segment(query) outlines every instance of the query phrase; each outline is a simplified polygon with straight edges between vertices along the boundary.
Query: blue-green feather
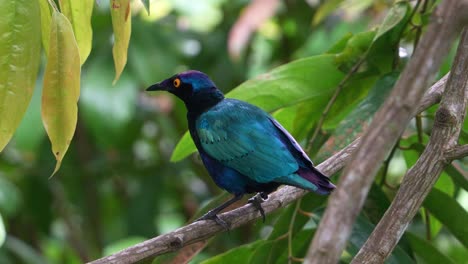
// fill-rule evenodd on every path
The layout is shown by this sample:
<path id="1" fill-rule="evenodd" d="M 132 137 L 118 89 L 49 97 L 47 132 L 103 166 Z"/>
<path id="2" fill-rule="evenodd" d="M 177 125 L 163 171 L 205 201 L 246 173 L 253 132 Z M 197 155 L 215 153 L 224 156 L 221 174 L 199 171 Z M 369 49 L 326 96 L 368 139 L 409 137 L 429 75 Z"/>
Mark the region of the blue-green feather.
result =
<path id="1" fill-rule="evenodd" d="M 267 113 L 260 109 L 252 105 L 236 100 L 230 99 L 226 99 L 201 115 L 196 122 L 196 129 L 200 140 L 201 146 L 206 153 L 224 165 L 234 169 L 254 180 L 261 183 L 266 183 L 278 178 L 292 174 L 297 171 L 299 167 L 298 163 L 285 145 L 278 136 L 278 130 L 271 121 Z"/>

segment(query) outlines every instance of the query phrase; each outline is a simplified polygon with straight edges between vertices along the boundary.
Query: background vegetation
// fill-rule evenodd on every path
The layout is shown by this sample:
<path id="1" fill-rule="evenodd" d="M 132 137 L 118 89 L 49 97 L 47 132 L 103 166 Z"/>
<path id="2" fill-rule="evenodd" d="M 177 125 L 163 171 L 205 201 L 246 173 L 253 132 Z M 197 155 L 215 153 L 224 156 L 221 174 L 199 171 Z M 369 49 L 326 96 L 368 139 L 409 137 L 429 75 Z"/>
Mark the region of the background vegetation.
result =
<path id="1" fill-rule="evenodd" d="M 16 44 L 30 46 L 33 51 L 25 73 L 12 68 L 12 44 L 1 38 L 0 109 L 0 127 L 21 120 L 12 139 L 0 154 L 0 263 L 80 263 L 98 258 L 184 225 L 214 196 L 214 203 L 227 198 L 208 176 L 187 135 L 179 142 L 187 129 L 184 104 L 167 94 L 147 95 L 144 88 L 185 69 L 196 69 L 207 73 L 228 96 L 249 101 L 272 113 L 302 144 L 317 164 L 353 140 L 361 133 L 392 88 L 415 49 L 437 2 L 429 0 L 393 2 L 389 1 L 311 1 L 179 0 L 131 1 L 129 10 L 125 1 L 83 1 L 78 18 L 73 1 L 57 1 L 57 12 L 46 0 L 10 2 L 9 7 L 25 11 L 29 20 L 43 19 L 31 28 L 14 26 L 29 23 L 10 16 L 12 9 L 5 8 L 0 30 L 11 33 L 31 30 L 28 34 L 17 34 Z M 304 257 L 326 203 L 325 198 L 309 194 L 295 204 L 267 216 L 267 223 L 258 222 L 218 235 L 199 248 L 199 254 L 189 254 L 193 263 L 280 263 L 299 261 Z M 467 158 L 454 162 L 446 168 L 390 258 L 390 263 L 466 263 L 468 240 Z M 341 261 L 347 264 L 365 241 L 389 205 L 406 170 L 414 164 L 428 142 L 436 107 L 431 107 L 410 124 L 379 172 Z M 22 110 L 8 110 L 9 103 L 18 104 L 18 99 L 8 97 L 5 86 L 12 79 L 19 82 L 16 92 L 27 94 L 27 81 L 31 79 L 30 99 L 22 99 L 27 110 L 23 117 Z M 458 44 L 454 42 L 452 50 L 438 73 L 437 80 L 449 71 Z M 71 69 L 68 78 L 54 82 L 53 69 Z M 462 145 L 468 142 L 468 121 L 459 136 Z M 65 106 L 57 107 L 52 100 L 58 94 L 64 98 Z M 154 261 L 163 263 L 180 256 L 176 253 Z M 57 33 L 45 22 L 48 18 L 57 23 Z M 59 122 L 53 118 L 64 112 L 71 114 Z M 53 178 L 49 178 L 57 162 L 62 165 Z M 78 108 L 74 110 L 76 98 L 75 90 L 80 90 Z M 51 122 L 58 122 L 54 141 Z M 64 41 L 54 43 L 49 33 Z M 1 142 L 8 142 L 9 137 L 1 134 Z M 112 51 L 114 43 L 121 43 L 117 50 Z M 130 37 L 127 57 L 126 36 Z M 67 141 L 67 133 L 74 136 L 71 142 Z M 77 110 L 76 131 L 73 120 Z M 64 65 L 60 58 L 68 58 Z"/>

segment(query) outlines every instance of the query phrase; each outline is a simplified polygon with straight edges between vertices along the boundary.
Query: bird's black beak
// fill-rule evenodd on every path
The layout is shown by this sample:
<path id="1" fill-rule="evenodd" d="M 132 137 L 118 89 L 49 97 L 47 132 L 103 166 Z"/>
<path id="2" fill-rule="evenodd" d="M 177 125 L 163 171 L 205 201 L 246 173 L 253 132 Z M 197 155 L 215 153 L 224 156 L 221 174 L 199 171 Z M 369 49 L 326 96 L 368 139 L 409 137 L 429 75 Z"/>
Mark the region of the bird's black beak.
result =
<path id="1" fill-rule="evenodd" d="M 145 90 L 148 91 L 165 91 L 167 90 L 165 86 L 161 85 L 161 83 L 157 83 L 153 85 L 152 85 Z"/>

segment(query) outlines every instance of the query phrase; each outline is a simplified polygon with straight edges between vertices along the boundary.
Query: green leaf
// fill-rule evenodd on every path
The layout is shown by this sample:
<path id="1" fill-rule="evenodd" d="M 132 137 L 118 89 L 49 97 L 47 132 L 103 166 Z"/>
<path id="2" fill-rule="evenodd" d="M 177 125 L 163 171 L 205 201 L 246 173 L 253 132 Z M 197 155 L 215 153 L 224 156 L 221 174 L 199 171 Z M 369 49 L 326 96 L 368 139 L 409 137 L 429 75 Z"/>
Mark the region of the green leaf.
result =
<path id="1" fill-rule="evenodd" d="M 349 41 L 353 36 L 353 34 L 349 32 L 345 34 L 340 38 L 340 39 L 329 48 L 328 49 L 326 53 L 335 54 L 341 53 L 347 46 L 347 44 Z M 374 34 L 375 36 L 375 31 Z"/>
<path id="2" fill-rule="evenodd" d="M 406 138 L 402 138 L 400 141 L 400 145 L 403 149 L 404 147 L 403 155 L 405 159 L 406 165 L 409 168 L 413 166 L 419 158 L 422 153 L 424 149 L 424 144 L 428 143 L 429 137 L 425 134 L 423 134 L 423 141 L 421 144 L 418 139 L 418 135 L 414 134 Z"/>
<path id="3" fill-rule="evenodd" d="M 376 73 L 368 73 L 363 76 L 360 74 L 353 76 L 349 82 L 345 87 L 346 91 L 344 91 L 338 95 L 337 99 L 330 109 L 329 116 L 325 121 L 323 125 L 323 129 L 334 129 L 351 111 L 355 109 L 356 105 L 364 99 L 368 94 L 372 88 L 376 85 L 376 81 L 378 81 L 379 77 Z M 388 88 L 391 89 L 392 87 Z"/>
<path id="4" fill-rule="evenodd" d="M 90 53 L 92 46 L 92 36 L 91 17 L 94 5 L 95 0 L 82 0 L 78 1 L 70 0 L 59 0 L 61 11 L 69 20 L 73 26 L 73 30 L 79 50 L 80 55 L 80 59 L 81 65 L 85 62 Z"/>
<path id="5" fill-rule="evenodd" d="M 296 235 L 292 241 L 291 246 L 292 252 L 292 256 L 297 258 L 301 258 L 305 257 L 305 256 L 316 230 L 314 229 L 305 229 L 303 230 L 302 230 Z M 288 251 L 284 250 L 283 254 L 278 258 L 276 262 L 277 264 L 288 263 L 289 255 Z M 256 262 L 250 262 L 253 264 Z M 261 262 L 257 262 L 255 263 L 259 263 Z"/>
<path id="6" fill-rule="evenodd" d="M 418 136 L 415 134 L 407 138 L 402 139 L 399 145 L 405 149 L 402 153 L 408 168 L 412 167 L 417 161 L 420 157 L 425 147 L 420 143 L 419 144 Z M 450 195 L 452 195 L 454 191 L 454 185 L 452 181 L 448 175 L 444 172 L 442 172 L 434 187 Z M 431 214 L 429 214 L 429 228 L 431 235 L 431 237 L 435 237 L 440 231 L 442 227 L 442 223 L 436 218 Z M 429 141 L 429 137 L 425 134 L 423 134 L 423 144 Z M 425 219 L 425 212 L 421 207 L 420 211 L 427 226 Z"/>
<path id="7" fill-rule="evenodd" d="M 13 1 L 2 1 L 0 12 L 0 117 L 0 152 L 6 146 L 20 122 L 27 108 L 32 96 L 40 61 L 41 33 L 40 7 L 37 1 L 25 0 L 17 0 Z"/>
<path id="8" fill-rule="evenodd" d="M 345 47 L 341 50 L 340 44 L 338 44 L 344 40 L 341 40 L 330 49 L 329 53 L 333 51 L 340 50 L 338 53 L 334 53 L 337 55 L 336 59 L 338 63 L 343 65 L 342 70 L 347 73 L 353 68 L 356 63 L 360 61 L 365 54 L 368 49 L 370 48 L 374 41 L 376 32 L 372 30 L 373 31 L 369 31 L 358 33 L 348 39 Z M 364 68 L 365 65 L 361 65 L 361 69 Z"/>
<path id="9" fill-rule="evenodd" d="M 130 39 L 131 31 L 131 21 L 130 0 L 112 0 L 110 5 L 114 37 L 113 54 L 116 74 L 113 83 L 114 84 L 118 81 L 127 61 L 127 53 Z"/>
<path id="10" fill-rule="evenodd" d="M 174 150 L 170 159 L 172 162 L 176 162 L 181 160 L 191 154 L 195 152 L 196 152 L 196 147 L 188 131 L 182 136 L 182 137 L 176 146 Z"/>
<path id="11" fill-rule="evenodd" d="M 272 250 L 276 244 L 275 241 L 267 241 L 258 246 L 257 247 L 253 254 L 251 255 L 248 263 L 254 264 L 259 263 L 270 263 L 272 262 L 271 255 Z"/>
<path id="12" fill-rule="evenodd" d="M 441 263 L 448 264 L 455 263 L 451 259 L 443 254 L 427 240 L 421 238 L 414 234 L 410 232 L 406 232 L 405 235 L 408 240 L 409 240 L 411 247 L 416 254 L 420 257 L 428 264 L 439 264 Z"/>
<path id="13" fill-rule="evenodd" d="M 338 96 L 327 116 L 323 128 L 328 129 L 334 128 L 341 119 L 353 109 L 355 104 L 363 97 L 376 81 L 380 74 L 385 73 L 391 70 L 396 53 L 387 51 L 397 48 L 399 41 L 399 36 L 405 24 L 408 8 L 408 4 L 396 4 L 391 10 L 377 33 L 373 31 L 363 32 L 349 38 L 343 38 L 348 41 L 343 48 L 343 39 L 330 50 L 338 53 L 337 60 L 343 71 L 350 72 L 356 63 L 366 54 L 366 61 L 360 67 L 359 71 L 353 74 L 347 82 Z M 297 114 L 293 134 L 300 139 L 306 136 L 320 117 L 320 114 L 325 106 L 323 102 L 312 101 L 303 103 Z M 394 86 L 394 81 L 389 88 L 387 85 L 388 91 Z M 356 126 L 364 124 L 362 123 L 352 123 Z M 397 77 L 398 79 L 398 73 L 391 73 Z M 351 141 L 351 136 L 350 139 L 346 144 Z"/>
<path id="14" fill-rule="evenodd" d="M 398 49 L 402 33 L 406 26 L 409 16 L 409 3 L 401 1 L 394 4 L 380 26 L 374 38 L 373 43 L 369 51 L 367 62 L 369 63 L 369 67 L 378 69 L 382 73 L 386 73 L 394 69 L 395 62 L 398 58 Z"/>
<path id="15" fill-rule="evenodd" d="M 468 247 L 468 225 L 465 224 L 468 223 L 468 214 L 460 204 L 453 198 L 441 191 L 437 189 L 433 188 L 432 190 L 426 198 L 423 204 L 438 220 L 442 222 L 459 241 L 466 247 Z"/>
<path id="16" fill-rule="evenodd" d="M 465 118 L 462 129 L 460 132 L 460 140 L 459 145 L 468 144 L 468 118 Z"/>
<path id="17" fill-rule="evenodd" d="M 293 131 L 294 119 L 300 105 L 295 105 L 287 107 L 278 110 L 273 113 L 272 116 L 280 123 L 281 123 L 284 128 L 289 131 Z"/>
<path id="18" fill-rule="evenodd" d="M 384 95 L 393 88 L 392 78 L 398 78 L 398 73 L 394 73 L 380 77 L 374 73 L 368 73 L 368 75 L 361 76 L 360 74 L 353 76 L 340 95 L 339 94 L 336 101 L 330 109 L 329 116 L 325 121 L 322 129 L 329 130 L 336 128 L 340 122 L 354 110 L 359 103 L 366 99 L 370 100 L 370 98 L 365 98 L 373 93 L 372 89 L 380 89 L 383 95 Z M 379 102 L 374 102 L 372 103 L 376 104 Z"/>
<path id="19" fill-rule="evenodd" d="M 388 32 L 396 27 L 406 16 L 409 9 L 409 7 L 408 3 L 403 1 L 400 1 L 395 3 L 389 11 L 379 28 L 376 35 L 374 40 L 376 40 L 381 37 Z"/>
<path id="20" fill-rule="evenodd" d="M 314 98 L 318 99 L 329 96 L 333 91 L 344 75 L 339 69 L 339 65 L 335 62 L 335 56 L 328 54 L 311 57 L 294 61 L 276 68 L 269 72 L 258 76 L 245 82 L 227 94 L 227 97 L 234 98 L 245 101 L 258 106 L 269 112 L 288 106 Z"/>
<path id="21" fill-rule="evenodd" d="M 465 190 L 468 191 L 468 181 L 457 168 L 454 167 L 453 164 L 449 164 L 445 169 L 445 172 L 451 177 L 455 184 L 455 185 L 459 186 Z M 453 161 L 456 162 L 458 161 Z"/>
<path id="22" fill-rule="evenodd" d="M 365 69 L 361 72 L 356 72 L 352 74 L 346 83 L 340 84 L 344 86 L 333 104 L 326 117 L 324 125 L 330 126 L 330 120 L 333 119 L 332 124 L 338 122 L 348 114 L 358 101 L 362 99 L 375 82 L 379 72 L 372 69 Z M 301 140 L 312 134 L 312 129 L 321 116 L 331 97 L 320 99 L 314 99 L 301 103 L 294 121 L 294 128 L 291 133 L 298 139 Z M 336 54 L 336 59 L 337 63 L 340 67 L 341 71 L 348 73 L 354 68 L 355 64 L 361 60 L 371 45 L 375 34 L 374 30 L 357 34 L 348 39 L 346 45 L 340 52 Z M 338 88 L 338 83 L 335 88 Z M 361 64 L 361 68 L 364 68 Z"/>
<path id="23" fill-rule="evenodd" d="M 66 16 L 56 11 L 52 14 L 48 59 L 45 71 L 42 100 L 42 115 L 43 123 L 52 145 L 52 151 L 57 161 L 56 166 L 52 175 L 56 173 L 60 167 L 63 158 L 69 146 L 75 131 L 77 120 L 77 103 L 80 91 L 80 60 L 78 48 L 73 33 L 72 27 Z"/>
<path id="24" fill-rule="evenodd" d="M 371 187 L 368 197 L 365 202 L 363 210 L 366 216 L 373 224 L 377 224 L 385 213 L 389 206 L 390 206 L 390 202 L 388 198 L 380 186 L 379 186 L 374 183 Z"/>
<path id="25" fill-rule="evenodd" d="M 451 178 L 443 171 L 438 179 L 435 184 L 434 187 L 435 188 L 450 196 L 451 197 L 453 197 L 455 191 L 455 187 L 453 182 Z M 430 219 L 430 223 L 431 237 L 435 237 L 440 231 L 442 227 L 442 223 L 435 218 L 432 214 L 429 214 Z M 425 219 L 425 215 L 424 217 L 425 211 L 423 210 L 422 209 L 423 219 Z"/>
<path id="26" fill-rule="evenodd" d="M 319 154 L 316 160 L 320 161 L 330 156 L 347 145 L 360 135 L 365 128 L 367 127 L 375 113 L 383 103 L 386 97 L 392 89 L 399 76 L 399 72 L 392 72 L 382 76 L 374 85 L 369 92 L 366 98 L 359 103 L 336 127 L 332 135 L 331 136 L 318 152 Z M 337 121 L 332 116 L 328 124 L 332 128 L 333 123 Z"/>
<path id="27" fill-rule="evenodd" d="M 366 241 L 375 227 L 374 225 L 369 222 L 365 217 L 359 216 L 355 224 L 347 247 L 347 251 L 354 256 L 359 250 Z M 403 263 L 411 264 L 415 263 L 411 258 L 401 247 L 397 245 L 385 263 L 394 264 L 405 264 Z"/>
<path id="28" fill-rule="evenodd" d="M 202 262 L 201 264 L 216 264 L 220 263 L 227 264 L 231 264 L 248 263 L 250 258 L 256 249 L 261 245 L 265 243 L 269 243 L 269 241 L 263 240 L 259 240 L 252 243 L 244 245 L 230 250 L 224 253 L 211 258 Z"/>
<path id="29" fill-rule="evenodd" d="M 44 49 L 46 54 L 48 54 L 50 35 L 51 12 L 51 8 L 49 2 L 49 0 L 37 0 L 39 1 L 40 9 L 41 23 L 42 43 Z"/>
<path id="30" fill-rule="evenodd" d="M 363 99 L 376 81 L 378 75 L 370 74 L 370 76 L 355 75 L 348 82 L 337 97 L 336 100 L 330 109 L 321 128 L 327 130 L 332 129 L 337 126 L 340 121 L 353 110 L 358 102 Z M 310 132 L 314 126 L 321 117 L 323 110 L 326 106 L 328 104 L 329 98 L 322 100 L 315 100 L 313 99 L 303 103 L 299 107 L 296 117 L 294 120 L 294 128 L 292 132 L 297 139 L 301 139 L 310 134 Z M 353 134 L 347 133 L 348 137 Z"/>

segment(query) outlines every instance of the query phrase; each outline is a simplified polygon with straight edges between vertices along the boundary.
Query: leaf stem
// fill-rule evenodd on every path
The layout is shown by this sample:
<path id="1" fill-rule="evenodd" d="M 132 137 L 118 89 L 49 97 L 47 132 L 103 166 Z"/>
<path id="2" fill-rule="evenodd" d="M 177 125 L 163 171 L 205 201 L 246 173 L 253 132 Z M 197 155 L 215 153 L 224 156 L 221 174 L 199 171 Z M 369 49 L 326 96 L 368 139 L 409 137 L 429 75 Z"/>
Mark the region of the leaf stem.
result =
<path id="1" fill-rule="evenodd" d="M 54 1 L 52 0 L 48 0 L 48 1 L 50 5 L 55 10 L 53 11 L 60 12 L 58 7 Z"/>

